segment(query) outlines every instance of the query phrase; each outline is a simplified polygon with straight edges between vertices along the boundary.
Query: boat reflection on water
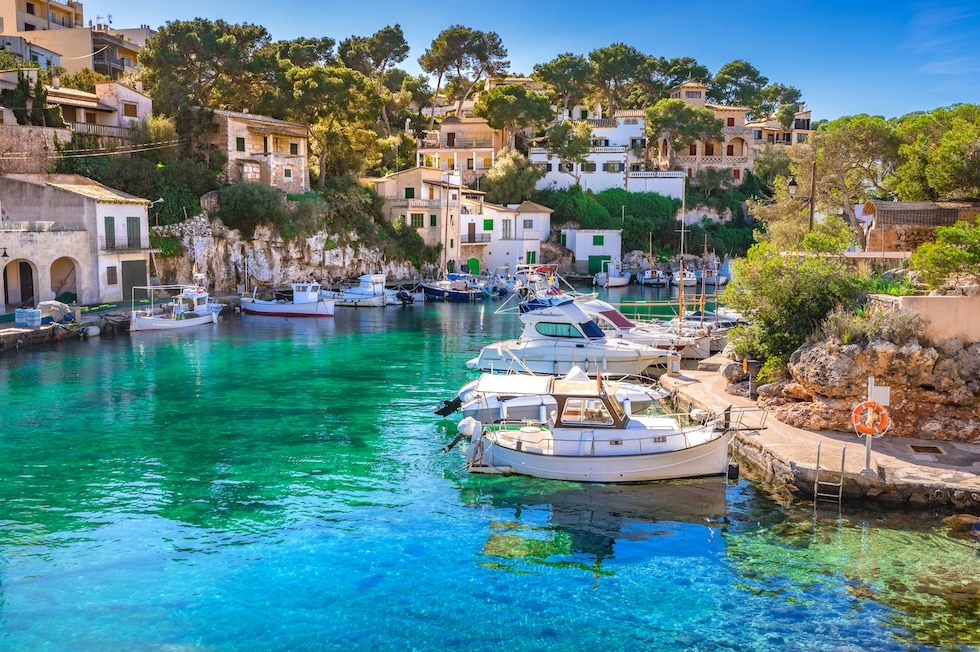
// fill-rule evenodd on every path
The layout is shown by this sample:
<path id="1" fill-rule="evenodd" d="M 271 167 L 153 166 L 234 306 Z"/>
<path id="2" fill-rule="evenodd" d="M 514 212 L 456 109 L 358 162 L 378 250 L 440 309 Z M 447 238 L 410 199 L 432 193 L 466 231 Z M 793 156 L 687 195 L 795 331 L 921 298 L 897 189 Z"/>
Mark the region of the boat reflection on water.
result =
<path id="1" fill-rule="evenodd" d="M 662 539 L 675 540 L 682 535 L 688 545 L 708 545 L 712 542 L 722 543 L 720 533 L 727 514 L 726 481 L 720 477 L 635 485 L 593 485 L 509 478 L 495 480 L 472 488 L 481 492 L 473 499 L 476 504 L 488 504 L 501 512 L 502 519 L 493 523 L 482 553 L 488 558 L 484 566 L 515 570 L 527 563 L 558 567 L 571 567 L 592 572 L 597 576 L 614 574 L 602 563 L 616 559 L 617 547 Z M 652 557 L 663 552 L 651 549 L 648 554 Z M 637 551 L 631 550 L 629 557 L 635 562 Z"/>

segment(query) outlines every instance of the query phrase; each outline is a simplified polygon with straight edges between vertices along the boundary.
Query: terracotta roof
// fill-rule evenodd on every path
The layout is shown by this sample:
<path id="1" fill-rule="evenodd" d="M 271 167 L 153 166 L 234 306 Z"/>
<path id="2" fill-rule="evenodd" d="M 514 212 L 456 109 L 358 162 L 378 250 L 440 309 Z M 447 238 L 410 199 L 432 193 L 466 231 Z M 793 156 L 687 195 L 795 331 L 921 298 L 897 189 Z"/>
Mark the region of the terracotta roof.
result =
<path id="1" fill-rule="evenodd" d="M 102 203 L 123 204 L 148 205 L 149 200 L 127 194 L 110 188 L 94 182 L 89 184 L 49 182 L 47 185 L 54 188 L 93 199 Z"/>
<path id="2" fill-rule="evenodd" d="M 736 111 L 743 112 L 750 110 L 746 107 L 738 106 L 730 106 L 711 103 L 705 103 L 704 107 L 716 110 L 729 111 Z"/>
<path id="3" fill-rule="evenodd" d="M 530 201 L 526 200 L 519 205 L 517 209 L 518 212 L 548 213 L 549 214 L 554 212 L 552 209 Z"/>
<path id="4" fill-rule="evenodd" d="M 223 110 L 214 110 L 213 113 L 217 115 L 249 122 L 258 122 L 270 124 L 297 131 L 302 131 L 304 134 L 308 132 L 308 126 L 304 124 L 274 118 L 256 114 L 240 112 L 235 112 Z"/>
<path id="5" fill-rule="evenodd" d="M 587 124 L 590 126 L 598 128 L 611 128 L 617 126 L 615 119 L 595 119 L 591 118 L 586 120 Z"/>
<path id="6" fill-rule="evenodd" d="M 645 111 L 641 109 L 621 109 L 614 112 L 614 117 L 645 117 Z"/>

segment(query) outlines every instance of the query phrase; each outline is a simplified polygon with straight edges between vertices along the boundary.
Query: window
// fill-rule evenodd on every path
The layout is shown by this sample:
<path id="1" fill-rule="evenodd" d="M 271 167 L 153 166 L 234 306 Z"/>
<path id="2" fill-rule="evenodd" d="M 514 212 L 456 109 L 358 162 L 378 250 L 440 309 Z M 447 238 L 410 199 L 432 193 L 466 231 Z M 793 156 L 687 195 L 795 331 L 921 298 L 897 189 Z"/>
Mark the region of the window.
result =
<path id="1" fill-rule="evenodd" d="M 705 156 L 713 156 L 714 154 L 714 145 L 710 143 L 704 145 L 705 152 Z"/>
<path id="2" fill-rule="evenodd" d="M 241 137 L 236 138 L 236 151 L 241 152 L 245 152 L 245 138 Z"/>
<path id="3" fill-rule="evenodd" d="M 604 236 L 602 235 L 593 235 L 593 246 L 603 246 L 604 244 Z"/>
<path id="4" fill-rule="evenodd" d="M 405 198 L 406 199 L 414 199 L 415 197 L 415 188 L 413 187 L 406 187 L 404 192 Z"/>
<path id="5" fill-rule="evenodd" d="M 299 146 L 298 143 L 290 143 L 289 147 L 290 149 L 290 155 L 298 155 Z"/>
<path id="6" fill-rule="evenodd" d="M 287 179 L 291 179 L 292 177 L 292 170 L 289 168 L 285 168 L 284 171 L 284 178 Z"/>
<path id="7" fill-rule="evenodd" d="M 806 141 L 806 134 L 801 133 L 796 135 L 796 138 L 798 143 L 802 143 Z"/>
<path id="8" fill-rule="evenodd" d="M 450 241 L 450 247 L 448 248 L 453 249 L 454 247 L 454 241 L 452 238 Z"/>
<path id="9" fill-rule="evenodd" d="M 701 91 L 685 91 L 685 97 L 691 99 L 700 99 L 702 96 Z"/>
<path id="10" fill-rule="evenodd" d="M 263 153 L 268 153 L 269 151 L 268 137 L 264 135 L 263 140 Z"/>
<path id="11" fill-rule="evenodd" d="M 584 120 L 588 119 L 589 115 L 589 111 L 584 109 L 580 111 L 580 120 Z"/>
<path id="12" fill-rule="evenodd" d="M 527 264 L 536 264 L 536 251 L 527 251 L 525 259 Z"/>
<path id="13" fill-rule="evenodd" d="M 633 163 L 635 164 L 631 164 L 630 169 L 631 171 L 636 172 L 643 171 L 643 164 L 641 163 Z"/>
<path id="14" fill-rule="evenodd" d="M 137 104 L 133 103 L 123 102 L 123 114 L 125 117 L 138 118 L 138 109 Z"/>
<path id="15" fill-rule="evenodd" d="M 595 172 L 597 168 L 596 162 L 588 162 L 582 164 L 581 168 L 582 172 Z"/>
<path id="16" fill-rule="evenodd" d="M 436 227 L 437 225 L 437 215 L 433 214 L 431 215 L 430 216 L 430 227 Z"/>
<path id="17" fill-rule="evenodd" d="M 24 31 L 33 31 L 37 28 L 36 27 L 35 25 L 29 23 L 25 23 L 24 27 Z"/>
<path id="18" fill-rule="evenodd" d="M 501 239 L 512 239 L 512 220 L 508 219 L 502 219 Z"/>
<path id="19" fill-rule="evenodd" d="M 609 140 L 607 139 L 597 138 L 592 140 L 592 147 L 609 147 Z"/>
<path id="20" fill-rule="evenodd" d="M 523 222 L 523 228 L 526 229 L 533 229 L 534 227 L 534 223 L 533 219 L 524 219 Z"/>
<path id="21" fill-rule="evenodd" d="M 621 162 L 609 162 L 603 164 L 603 172 L 621 172 L 625 170 L 625 163 Z"/>
<path id="22" fill-rule="evenodd" d="M 474 159 L 470 158 L 469 158 L 465 161 L 467 161 L 467 170 L 471 170 L 475 169 L 475 163 Z"/>
<path id="23" fill-rule="evenodd" d="M 762 131 L 760 130 L 754 130 L 753 133 L 753 138 L 756 140 L 762 140 L 763 136 Z"/>
<path id="24" fill-rule="evenodd" d="M 696 144 L 692 144 L 689 148 L 689 155 L 692 156 L 696 156 L 697 154 L 697 148 Z"/>
<path id="25" fill-rule="evenodd" d="M 581 338 L 582 334 L 574 324 L 562 323 L 556 323 L 538 322 L 535 326 L 536 331 L 545 336 L 565 338 Z"/>
<path id="26" fill-rule="evenodd" d="M 106 270 L 106 279 L 107 285 L 118 285 L 118 275 L 116 266 L 109 266 Z"/>
<path id="27" fill-rule="evenodd" d="M 36 11 L 35 4 L 31 2 L 27 2 L 26 5 L 26 13 L 30 14 L 31 15 L 36 15 Z"/>
<path id="28" fill-rule="evenodd" d="M 741 179 L 741 170 L 739 169 L 733 169 L 733 179 L 737 181 Z"/>
<path id="29" fill-rule="evenodd" d="M 552 164 L 548 163 L 538 163 L 538 164 L 541 168 L 547 172 L 551 172 L 552 170 Z"/>
<path id="30" fill-rule="evenodd" d="M 726 126 L 731 127 L 735 126 L 735 118 L 733 117 L 728 117 L 726 122 Z"/>
<path id="31" fill-rule="evenodd" d="M 602 401 L 598 399 L 570 398 L 566 400 L 562 416 L 562 423 L 579 423 L 613 425 L 613 420 L 606 407 Z"/>
<path id="32" fill-rule="evenodd" d="M 734 145 L 730 144 L 727 146 L 726 153 L 727 151 L 727 156 L 734 156 Z"/>
<path id="33" fill-rule="evenodd" d="M 645 148 L 646 146 L 646 140 L 642 138 L 632 138 L 630 145 L 632 149 Z"/>
<path id="34" fill-rule="evenodd" d="M 494 224 L 492 219 L 484 219 L 483 222 L 483 230 L 486 231 L 493 231 L 494 225 Z"/>
<path id="35" fill-rule="evenodd" d="M 115 225 L 113 216 L 104 216 L 104 228 L 106 249 L 110 250 L 115 249 Z"/>
<path id="36" fill-rule="evenodd" d="M 569 173 L 573 173 L 574 169 L 574 163 L 568 162 L 564 162 L 559 164 L 559 171 Z"/>
<path id="37" fill-rule="evenodd" d="M 410 215 L 411 225 L 414 228 L 420 228 L 424 226 L 424 219 L 425 215 L 421 213 L 414 213 Z"/>
<path id="38" fill-rule="evenodd" d="M 127 216 L 127 246 L 131 249 L 140 249 L 140 220 L 138 216 Z"/>

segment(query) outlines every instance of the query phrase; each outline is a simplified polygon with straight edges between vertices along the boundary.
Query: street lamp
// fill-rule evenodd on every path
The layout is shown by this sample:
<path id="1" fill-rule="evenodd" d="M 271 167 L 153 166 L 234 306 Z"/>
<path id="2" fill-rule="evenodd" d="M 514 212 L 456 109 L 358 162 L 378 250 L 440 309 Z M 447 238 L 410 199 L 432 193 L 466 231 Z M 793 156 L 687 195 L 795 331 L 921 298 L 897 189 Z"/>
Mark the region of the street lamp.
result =
<path id="1" fill-rule="evenodd" d="M 816 168 L 816 161 L 813 161 L 811 171 L 811 188 L 810 195 L 806 197 L 799 197 L 800 200 L 808 203 L 809 207 L 809 225 L 808 232 L 812 232 L 814 223 L 815 203 L 815 190 Z M 796 198 L 796 194 L 798 189 L 798 184 L 793 176 L 788 184 L 787 189 L 791 198 Z"/>

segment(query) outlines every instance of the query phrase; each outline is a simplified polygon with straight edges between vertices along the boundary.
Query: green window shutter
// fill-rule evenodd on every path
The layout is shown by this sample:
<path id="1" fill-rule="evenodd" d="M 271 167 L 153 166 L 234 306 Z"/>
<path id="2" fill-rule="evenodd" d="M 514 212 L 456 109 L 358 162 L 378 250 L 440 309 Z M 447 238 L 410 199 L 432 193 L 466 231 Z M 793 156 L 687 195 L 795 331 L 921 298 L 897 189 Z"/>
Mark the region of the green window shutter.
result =
<path id="1" fill-rule="evenodd" d="M 437 215 L 432 214 L 434 215 L 430 215 L 430 226 L 433 227 L 437 226 Z"/>
<path id="2" fill-rule="evenodd" d="M 111 250 L 116 248 L 115 235 L 115 224 L 113 216 L 105 216 L 104 220 L 105 232 L 105 249 Z"/>
<path id="3" fill-rule="evenodd" d="M 425 215 L 421 213 L 414 213 L 410 215 L 411 219 L 411 226 L 415 228 L 419 228 L 424 227 L 424 221 Z"/>
<path id="4" fill-rule="evenodd" d="M 236 138 L 236 151 L 241 152 L 245 152 L 245 138 L 241 137 Z"/>
<path id="5" fill-rule="evenodd" d="M 493 220 L 491 219 L 484 219 L 483 222 L 483 230 L 486 231 L 492 231 L 494 226 L 493 224 Z"/>
<path id="6" fill-rule="evenodd" d="M 405 190 L 405 199 L 414 199 L 415 197 L 415 191 L 414 187 L 406 187 Z"/>
<path id="7" fill-rule="evenodd" d="M 526 252 L 526 264 L 536 264 L 536 252 L 532 251 L 528 251 L 530 252 Z"/>
<path id="8" fill-rule="evenodd" d="M 298 155 L 298 143 L 290 143 L 290 154 L 293 155 Z"/>
<path id="9" fill-rule="evenodd" d="M 140 219 L 136 216 L 127 216 L 127 244 L 129 249 L 140 249 Z"/>
<path id="10" fill-rule="evenodd" d="M 593 246 L 603 246 L 604 244 L 604 236 L 600 235 L 594 235 L 593 238 Z"/>

